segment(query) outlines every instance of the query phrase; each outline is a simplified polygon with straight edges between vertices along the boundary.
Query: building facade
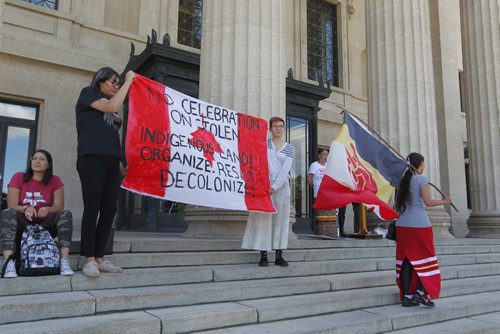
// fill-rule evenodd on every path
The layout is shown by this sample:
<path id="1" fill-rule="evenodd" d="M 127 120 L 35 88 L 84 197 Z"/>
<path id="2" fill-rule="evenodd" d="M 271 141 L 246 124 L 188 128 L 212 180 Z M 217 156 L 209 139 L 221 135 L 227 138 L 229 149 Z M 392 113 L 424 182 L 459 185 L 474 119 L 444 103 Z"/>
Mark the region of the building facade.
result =
<path id="1" fill-rule="evenodd" d="M 177 0 L 66 0 L 46 1 L 0 0 L 0 182 L 3 194 L 12 173 L 25 168 L 29 152 L 36 148 L 45 148 L 53 154 L 55 171 L 65 182 L 66 206 L 73 211 L 78 226 L 82 211 L 80 184 L 76 170 L 76 139 L 74 105 L 81 89 L 89 83 L 94 72 L 101 67 L 110 66 L 122 73 L 130 60 L 132 42 L 137 55 L 144 50 L 154 28 L 160 41 L 168 35 L 171 47 L 199 57 L 199 99 L 265 118 L 277 115 L 287 119 L 288 137 L 298 151 L 292 176 L 293 202 L 298 219 L 310 219 L 310 191 L 305 181 L 308 166 L 313 161 L 315 146 L 328 147 L 335 137 L 342 122 L 340 111 L 345 108 L 368 123 L 403 155 L 419 150 L 426 158 L 427 174 L 433 183 L 451 195 L 460 212 L 444 208 L 428 210 L 438 236 L 450 237 L 449 230 L 457 236 L 500 236 L 500 172 L 494 168 L 500 164 L 500 129 L 499 125 L 500 95 L 500 0 L 419 0 L 405 1 L 383 0 Z M 287 77 L 297 84 L 320 91 L 331 90 L 311 115 L 294 112 L 288 96 L 291 85 Z M 172 204 L 148 205 L 145 198 L 131 198 L 134 203 L 128 214 L 146 215 L 146 207 L 165 212 L 171 212 Z"/>

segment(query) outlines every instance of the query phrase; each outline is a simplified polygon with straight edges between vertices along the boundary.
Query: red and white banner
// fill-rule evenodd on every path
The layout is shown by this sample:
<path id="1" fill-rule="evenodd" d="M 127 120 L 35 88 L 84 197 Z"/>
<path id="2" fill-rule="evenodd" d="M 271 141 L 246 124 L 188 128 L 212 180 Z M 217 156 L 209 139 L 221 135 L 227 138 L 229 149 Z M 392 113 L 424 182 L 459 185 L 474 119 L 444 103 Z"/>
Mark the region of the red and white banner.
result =
<path id="1" fill-rule="evenodd" d="M 137 74 L 129 91 L 129 106 L 125 147 L 128 171 L 121 187 L 133 192 L 162 199 L 197 205 L 227 209 L 267 212 L 275 212 L 269 193 L 270 186 L 267 153 L 267 124 L 265 120 L 207 103 L 188 96 Z"/>

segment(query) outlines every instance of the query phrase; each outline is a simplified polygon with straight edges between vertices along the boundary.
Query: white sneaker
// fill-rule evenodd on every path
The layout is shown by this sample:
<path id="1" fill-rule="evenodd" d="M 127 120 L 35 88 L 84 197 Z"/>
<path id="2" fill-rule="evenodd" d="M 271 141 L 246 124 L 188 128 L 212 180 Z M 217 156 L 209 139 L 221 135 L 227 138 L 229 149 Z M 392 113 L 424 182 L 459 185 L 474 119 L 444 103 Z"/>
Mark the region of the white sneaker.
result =
<path id="1" fill-rule="evenodd" d="M 98 264 L 98 268 L 100 272 L 115 273 L 122 273 L 123 271 L 123 269 L 122 268 L 115 265 L 108 261 L 104 261 Z"/>
<path id="2" fill-rule="evenodd" d="M 7 264 L 6 269 L 4 274 L 4 278 L 13 278 L 17 277 L 17 271 L 16 273 L 15 263 L 13 260 L 9 260 Z"/>
<path id="3" fill-rule="evenodd" d="M 71 268 L 70 266 L 68 257 L 62 257 L 60 261 L 60 275 L 65 276 L 70 276 L 74 274 L 74 272 Z"/>
<path id="4" fill-rule="evenodd" d="M 99 276 L 100 272 L 97 263 L 94 261 L 89 261 L 91 262 L 87 262 L 83 267 L 82 271 L 84 275 L 90 277 L 94 277 Z"/>

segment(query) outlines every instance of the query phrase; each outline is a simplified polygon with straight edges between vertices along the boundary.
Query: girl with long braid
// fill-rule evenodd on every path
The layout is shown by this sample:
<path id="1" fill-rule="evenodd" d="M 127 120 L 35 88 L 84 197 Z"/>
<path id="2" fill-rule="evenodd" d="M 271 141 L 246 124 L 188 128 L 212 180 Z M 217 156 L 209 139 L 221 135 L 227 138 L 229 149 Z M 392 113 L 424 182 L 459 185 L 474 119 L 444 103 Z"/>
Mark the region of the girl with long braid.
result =
<path id="1" fill-rule="evenodd" d="M 399 288 L 403 307 L 417 306 L 422 305 L 430 307 L 434 306 L 432 299 L 439 297 L 441 283 L 439 267 L 434 248 L 432 227 L 423 205 L 429 207 L 450 204 L 452 199 L 448 196 L 441 200 L 431 199 L 430 182 L 426 176 L 422 175 L 425 168 L 424 157 L 418 153 L 412 153 L 406 158 L 411 166 L 405 173 L 397 188 L 395 206 L 400 216 L 396 222 L 396 233 L 397 237 L 396 252 L 396 280 Z"/>

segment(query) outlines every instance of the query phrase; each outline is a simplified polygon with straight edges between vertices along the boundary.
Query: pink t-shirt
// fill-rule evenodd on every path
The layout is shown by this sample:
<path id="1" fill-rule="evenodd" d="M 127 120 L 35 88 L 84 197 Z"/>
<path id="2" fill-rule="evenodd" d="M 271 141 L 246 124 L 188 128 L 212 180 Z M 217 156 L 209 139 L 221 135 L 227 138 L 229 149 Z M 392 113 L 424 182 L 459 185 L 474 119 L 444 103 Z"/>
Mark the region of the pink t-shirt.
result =
<path id="1" fill-rule="evenodd" d="M 39 181 L 32 179 L 24 184 L 23 179 L 24 172 L 18 172 L 13 175 L 8 187 L 16 188 L 20 190 L 19 200 L 18 205 L 28 205 L 36 208 L 37 212 L 42 207 L 47 206 L 51 207 L 53 204 L 53 195 L 55 191 L 63 187 L 63 182 L 58 176 L 54 175 L 48 185 L 46 185 Z M 43 220 L 41 219 L 33 219 L 36 220 Z"/>

